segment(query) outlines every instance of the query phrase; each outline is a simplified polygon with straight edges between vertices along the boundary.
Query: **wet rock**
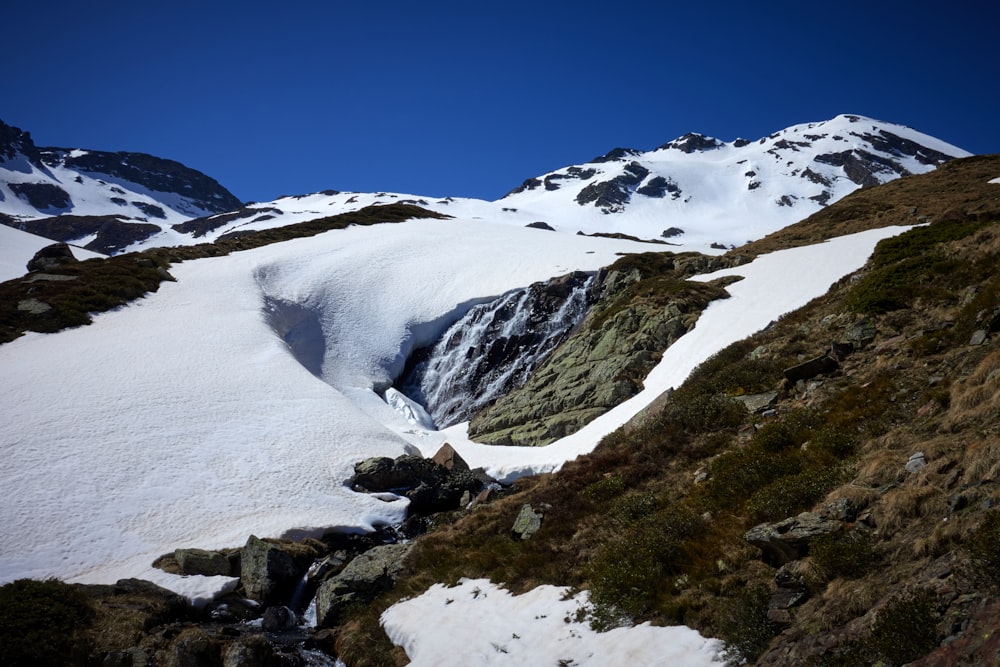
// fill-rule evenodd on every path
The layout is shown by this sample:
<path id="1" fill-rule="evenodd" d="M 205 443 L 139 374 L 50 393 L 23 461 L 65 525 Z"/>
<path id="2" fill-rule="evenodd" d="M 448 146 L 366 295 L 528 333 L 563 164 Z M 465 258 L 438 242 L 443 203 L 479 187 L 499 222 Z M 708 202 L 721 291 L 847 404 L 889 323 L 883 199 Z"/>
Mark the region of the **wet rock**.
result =
<path id="1" fill-rule="evenodd" d="M 273 648 L 265 638 L 259 635 L 248 635 L 229 644 L 223 651 L 222 667 L 268 667 L 277 664 L 277 656 Z"/>
<path id="2" fill-rule="evenodd" d="M 246 597 L 268 606 L 287 603 L 291 598 L 297 585 L 308 568 L 320 554 L 313 548 L 303 544 L 287 543 L 274 540 L 264 540 L 251 535 L 241 552 L 241 581 Z"/>
<path id="3" fill-rule="evenodd" d="M 297 626 L 298 619 L 296 614 L 293 610 L 286 606 L 273 606 L 267 608 L 264 612 L 262 619 L 262 628 L 268 632 L 280 632 L 294 628 Z"/>

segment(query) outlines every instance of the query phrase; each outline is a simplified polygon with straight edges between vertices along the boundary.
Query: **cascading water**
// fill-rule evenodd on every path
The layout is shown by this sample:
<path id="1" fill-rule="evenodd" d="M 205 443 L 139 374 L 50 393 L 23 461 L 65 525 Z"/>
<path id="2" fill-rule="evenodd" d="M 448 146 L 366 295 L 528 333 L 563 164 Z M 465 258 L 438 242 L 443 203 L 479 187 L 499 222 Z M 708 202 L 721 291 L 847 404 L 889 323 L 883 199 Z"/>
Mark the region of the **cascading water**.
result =
<path id="1" fill-rule="evenodd" d="M 576 272 L 545 283 L 536 283 L 527 288 L 512 291 L 491 302 L 474 307 L 464 317 L 449 328 L 433 348 L 420 351 L 415 357 L 419 359 L 399 383 L 405 394 L 423 404 L 439 428 L 463 421 L 513 388 L 525 382 L 539 362 L 571 333 L 593 302 L 591 287 L 594 281 L 593 275 Z"/>

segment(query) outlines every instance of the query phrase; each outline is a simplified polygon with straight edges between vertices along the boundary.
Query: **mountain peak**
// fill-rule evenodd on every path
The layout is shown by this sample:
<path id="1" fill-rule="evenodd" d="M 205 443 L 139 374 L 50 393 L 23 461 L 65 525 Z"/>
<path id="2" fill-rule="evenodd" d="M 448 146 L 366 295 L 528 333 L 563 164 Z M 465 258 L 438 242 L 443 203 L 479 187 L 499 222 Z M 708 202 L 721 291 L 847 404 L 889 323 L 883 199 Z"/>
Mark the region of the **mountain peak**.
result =
<path id="1" fill-rule="evenodd" d="M 702 152 L 719 148 L 725 145 L 721 140 L 695 132 L 691 132 L 661 146 L 656 150 L 666 150 L 673 149 L 688 154 L 696 152 Z"/>

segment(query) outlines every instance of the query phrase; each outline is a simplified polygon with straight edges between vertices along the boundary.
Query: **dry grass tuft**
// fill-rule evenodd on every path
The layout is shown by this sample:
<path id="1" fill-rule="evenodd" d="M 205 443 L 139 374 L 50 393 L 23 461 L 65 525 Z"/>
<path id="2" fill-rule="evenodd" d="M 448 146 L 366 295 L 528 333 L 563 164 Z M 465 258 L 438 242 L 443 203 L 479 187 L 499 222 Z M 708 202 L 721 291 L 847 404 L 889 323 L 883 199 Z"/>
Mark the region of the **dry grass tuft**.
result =
<path id="1" fill-rule="evenodd" d="M 990 428 L 994 428 L 1000 417 L 1000 351 L 994 351 L 983 359 L 970 376 L 952 385 L 950 409 L 943 426 L 954 433 L 970 426 L 984 423 Z"/>
<path id="2" fill-rule="evenodd" d="M 873 519 L 880 531 L 893 533 L 910 524 L 912 520 L 933 517 L 937 520 L 946 514 L 945 498 L 938 488 L 924 484 L 911 484 L 888 491 L 873 509 Z"/>

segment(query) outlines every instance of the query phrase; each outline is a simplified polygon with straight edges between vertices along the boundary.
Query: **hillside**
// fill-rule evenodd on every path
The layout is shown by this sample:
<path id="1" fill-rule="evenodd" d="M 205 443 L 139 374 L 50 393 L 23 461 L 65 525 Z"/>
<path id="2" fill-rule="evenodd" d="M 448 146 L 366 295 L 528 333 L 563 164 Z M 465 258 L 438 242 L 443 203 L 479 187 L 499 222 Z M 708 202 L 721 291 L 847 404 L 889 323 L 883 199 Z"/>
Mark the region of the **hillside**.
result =
<path id="1" fill-rule="evenodd" d="M 818 215 L 851 220 L 852 229 L 897 222 L 897 215 L 919 217 L 927 225 L 881 243 L 866 268 L 842 280 L 829 293 L 707 361 L 677 390 L 558 473 L 519 481 L 516 494 L 445 522 L 415 543 L 404 585 L 382 604 L 421 591 L 433 582 L 486 576 L 518 593 L 545 583 L 588 589 L 597 605 L 593 620 L 607 627 L 626 622 L 682 623 L 728 641 L 732 655 L 760 665 L 949 664 L 986 664 L 991 660 L 1000 576 L 993 546 L 1000 537 L 1000 515 L 996 515 L 998 458 L 1000 283 L 997 273 L 1000 213 L 1000 158 L 993 156 L 954 161 L 937 172 L 854 194 Z M 547 508 L 541 529 L 527 541 L 512 540 L 509 531 L 523 504 Z M 811 218 L 761 243 L 783 244 L 807 237 L 824 221 Z M 766 392 L 753 415 L 735 399 Z M 358 640 L 347 635 L 342 639 L 345 652 Z M 810 368 L 804 361 L 823 358 Z"/>

